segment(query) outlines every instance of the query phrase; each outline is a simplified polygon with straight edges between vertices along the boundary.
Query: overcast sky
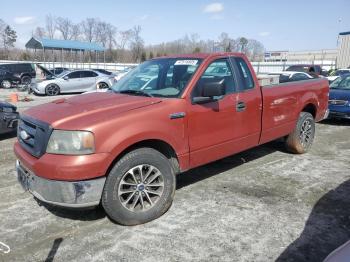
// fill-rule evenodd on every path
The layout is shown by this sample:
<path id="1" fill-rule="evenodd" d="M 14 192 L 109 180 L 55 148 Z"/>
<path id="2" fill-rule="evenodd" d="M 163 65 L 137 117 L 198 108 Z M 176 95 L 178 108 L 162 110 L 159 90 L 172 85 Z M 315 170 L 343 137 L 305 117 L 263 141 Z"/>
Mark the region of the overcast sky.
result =
<path id="1" fill-rule="evenodd" d="M 101 0 L 97 1 L 69 0 L 44 1 L 34 0 L 12 0 L 1 3 L 0 18 L 13 27 L 18 32 L 18 41 L 17 46 L 22 47 L 30 39 L 33 29 L 37 26 L 44 26 L 46 14 L 71 18 L 73 22 L 78 22 L 88 17 L 97 17 L 116 26 L 120 30 L 125 30 L 137 25 L 142 25 L 142 36 L 147 44 L 154 44 L 177 39 L 187 34 L 198 33 L 202 39 L 216 39 L 221 32 L 226 32 L 233 38 L 243 36 L 256 39 L 262 42 L 267 50 L 301 50 L 332 49 L 336 47 L 338 33 L 344 31 L 350 31 L 350 0 L 315 1 L 311 0 L 307 1 L 297 0 L 292 1 L 274 0 L 233 0 L 229 1 L 171 0 L 143 0 L 113 1 Z"/>

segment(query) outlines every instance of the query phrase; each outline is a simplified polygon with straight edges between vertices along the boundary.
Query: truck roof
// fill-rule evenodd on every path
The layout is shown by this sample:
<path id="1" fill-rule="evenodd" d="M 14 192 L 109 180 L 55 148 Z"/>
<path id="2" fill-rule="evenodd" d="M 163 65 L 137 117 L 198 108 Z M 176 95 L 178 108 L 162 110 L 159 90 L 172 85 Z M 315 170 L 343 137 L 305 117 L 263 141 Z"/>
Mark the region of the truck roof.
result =
<path id="1" fill-rule="evenodd" d="M 167 55 L 166 56 L 158 57 L 156 58 L 190 58 L 205 59 L 211 57 L 231 56 L 240 56 L 244 55 L 242 53 L 230 52 L 219 52 L 217 53 L 204 53 L 186 54 Z M 154 59 L 156 59 L 155 57 Z"/>

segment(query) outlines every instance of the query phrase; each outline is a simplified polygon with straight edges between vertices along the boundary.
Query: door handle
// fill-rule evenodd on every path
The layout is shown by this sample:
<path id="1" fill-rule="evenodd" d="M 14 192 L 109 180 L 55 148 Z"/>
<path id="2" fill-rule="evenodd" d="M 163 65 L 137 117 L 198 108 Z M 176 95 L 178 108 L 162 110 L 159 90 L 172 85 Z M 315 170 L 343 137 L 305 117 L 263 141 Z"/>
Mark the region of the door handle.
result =
<path id="1" fill-rule="evenodd" d="M 245 110 L 246 108 L 246 104 L 245 103 L 240 101 L 241 102 L 237 102 L 236 106 L 236 110 L 237 112 L 241 112 Z"/>

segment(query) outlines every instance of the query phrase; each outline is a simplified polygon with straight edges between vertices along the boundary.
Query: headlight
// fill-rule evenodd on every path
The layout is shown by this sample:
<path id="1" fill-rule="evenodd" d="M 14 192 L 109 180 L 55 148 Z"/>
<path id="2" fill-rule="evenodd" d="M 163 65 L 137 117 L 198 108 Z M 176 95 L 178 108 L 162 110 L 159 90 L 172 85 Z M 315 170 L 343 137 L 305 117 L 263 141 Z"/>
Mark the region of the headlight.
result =
<path id="1" fill-rule="evenodd" d="M 86 131 L 72 131 L 58 130 L 54 130 L 51 135 L 47 147 L 46 152 L 54 154 L 77 155 L 82 155 L 91 154 L 95 152 L 95 147 L 94 136 L 92 132 Z"/>

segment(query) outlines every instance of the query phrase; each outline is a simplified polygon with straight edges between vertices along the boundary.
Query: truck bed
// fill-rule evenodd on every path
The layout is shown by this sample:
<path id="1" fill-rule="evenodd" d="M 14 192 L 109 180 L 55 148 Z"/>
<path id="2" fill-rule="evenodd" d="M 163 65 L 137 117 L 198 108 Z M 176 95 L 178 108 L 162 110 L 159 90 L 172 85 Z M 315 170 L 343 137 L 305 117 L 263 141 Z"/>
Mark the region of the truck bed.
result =
<path id="1" fill-rule="evenodd" d="M 262 131 L 260 140 L 260 144 L 268 142 L 278 137 L 282 137 L 290 133 L 294 128 L 300 112 L 307 106 L 308 106 L 314 110 L 314 116 L 316 121 L 322 120 L 326 112 L 328 105 L 328 92 L 329 88 L 327 79 L 313 79 L 310 80 L 286 83 L 261 87 L 263 102 L 262 125 Z"/>

